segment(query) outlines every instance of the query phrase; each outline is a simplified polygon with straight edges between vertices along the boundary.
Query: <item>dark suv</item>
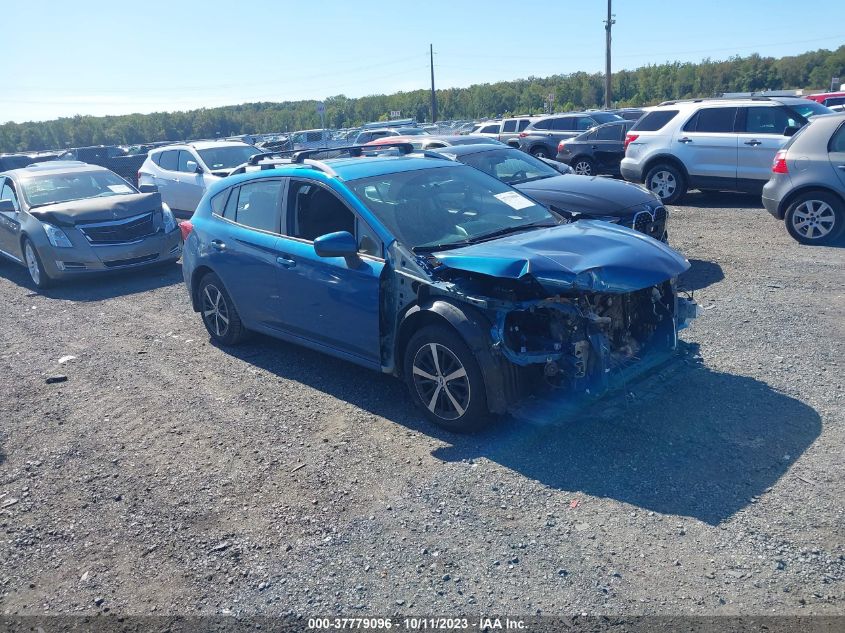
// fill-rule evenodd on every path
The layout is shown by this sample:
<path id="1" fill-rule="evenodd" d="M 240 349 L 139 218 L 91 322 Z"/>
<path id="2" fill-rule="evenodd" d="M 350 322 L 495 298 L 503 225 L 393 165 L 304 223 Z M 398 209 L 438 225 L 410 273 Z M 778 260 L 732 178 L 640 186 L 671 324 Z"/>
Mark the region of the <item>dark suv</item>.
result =
<path id="1" fill-rule="evenodd" d="M 558 145 L 561 140 L 572 138 L 589 129 L 601 124 L 622 120 L 618 115 L 606 112 L 591 112 L 569 113 L 561 115 L 548 116 L 535 121 L 519 134 L 518 141 L 518 148 L 540 158 L 552 158 L 556 156 Z"/>

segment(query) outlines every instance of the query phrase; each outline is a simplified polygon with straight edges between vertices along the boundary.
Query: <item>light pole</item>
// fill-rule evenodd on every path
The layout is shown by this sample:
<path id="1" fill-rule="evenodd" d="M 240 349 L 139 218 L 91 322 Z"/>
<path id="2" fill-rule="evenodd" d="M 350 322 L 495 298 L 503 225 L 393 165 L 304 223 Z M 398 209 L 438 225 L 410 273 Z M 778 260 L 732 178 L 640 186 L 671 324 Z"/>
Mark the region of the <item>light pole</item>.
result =
<path id="1" fill-rule="evenodd" d="M 606 40 L 606 57 L 605 80 L 605 94 L 604 105 L 606 109 L 610 109 L 612 100 L 611 89 L 611 29 L 615 21 L 612 11 L 612 0 L 608 0 L 607 5 L 607 19 L 605 20 Z"/>

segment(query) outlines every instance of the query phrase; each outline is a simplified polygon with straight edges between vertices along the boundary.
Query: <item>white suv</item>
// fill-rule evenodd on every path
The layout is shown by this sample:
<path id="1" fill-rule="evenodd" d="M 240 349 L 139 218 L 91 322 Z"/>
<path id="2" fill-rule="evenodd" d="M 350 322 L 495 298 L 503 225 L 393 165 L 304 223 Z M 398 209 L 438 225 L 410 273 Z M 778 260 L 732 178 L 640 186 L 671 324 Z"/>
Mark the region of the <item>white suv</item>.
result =
<path id="1" fill-rule="evenodd" d="M 625 140 L 625 156 L 620 165 L 621 174 L 626 180 L 644 183 L 667 204 L 677 203 L 689 189 L 734 191 L 760 194 L 771 173 L 771 165 L 775 154 L 791 135 L 813 115 L 830 113 L 829 109 L 810 100 L 794 97 L 750 97 L 734 99 L 701 99 L 665 102 L 647 112 L 629 131 Z"/>
<path id="2" fill-rule="evenodd" d="M 246 162 L 253 155 L 261 153 L 256 147 L 240 141 L 199 141 L 190 143 L 169 145 L 151 150 L 138 173 L 138 183 L 141 190 L 151 187 L 157 189 L 162 199 L 175 213 L 191 215 L 210 184 L 228 175 L 233 168 Z"/>

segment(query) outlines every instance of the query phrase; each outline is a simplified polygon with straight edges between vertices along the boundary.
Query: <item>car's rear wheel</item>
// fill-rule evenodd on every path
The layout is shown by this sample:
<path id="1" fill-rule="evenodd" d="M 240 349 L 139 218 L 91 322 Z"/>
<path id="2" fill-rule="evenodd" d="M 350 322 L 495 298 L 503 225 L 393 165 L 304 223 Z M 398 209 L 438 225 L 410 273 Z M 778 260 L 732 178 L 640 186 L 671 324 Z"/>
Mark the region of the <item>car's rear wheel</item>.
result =
<path id="1" fill-rule="evenodd" d="M 836 239 L 845 230 L 845 206 L 835 195 L 822 191 L 811 191 L 802 194 L 790 203 L 784 217 L 787 230 L 792 237 L 802 244 L 824 244 Z"/>
<path id="2" fill-rule="evenodd" d="M 675 167 L 669 164 L 663 163 L 652 167 L 647 174 L 645 180 L 646 187 L 658 196 L 666 204 L 673 204 L 679 201 L 686 193 L 686 183 L 683 174 Z"/>
<path id="3" fill-rule="evenodd" d="M 404 373 L 413 401 L 425 411 L 427 417 L 436 424 L 451 431 L 468 432 L 481 428 L 489 419 L 484 380 L 475 357 L 461 337 L 447 326 L 433 325 L 422 329 L 412 337 L 405 349 Z"/>
<path id="4" fill-rule="evenodd" d="M 220 279 L 213 273 L 208 273 L 201 280 L 197 291 L 200 311 L 205 326 L 214 341 L 224 345 L 236 345 L 245 339 L 247 333 L 231 298 Z"/>
<path id="5" fill-rule="evenodd" d="M 35 286 L 40 289 L 44 289 L 48 287 L 52 284 L 53 280 L 45 270 L 37 250 L 32 242 L 29 238 L 25 238 L 23 242 L 23 249 L 24 261 L 28 270 L 31 279 Z"/>
<path id="6" fill-rule="evenodd" d="M 544 146 L 541 145 L 533 147 L 530 151 L 530 154 L 537 158 L 549 158 L 550 154 L 548 150 Z"/>
<path id="7" fill-rule="evenodd" d="M 570 163 L 575 174 L 591 176 L 595 175 L 595 164 L 590 158 L 584 157 L 578 157 Z"/>

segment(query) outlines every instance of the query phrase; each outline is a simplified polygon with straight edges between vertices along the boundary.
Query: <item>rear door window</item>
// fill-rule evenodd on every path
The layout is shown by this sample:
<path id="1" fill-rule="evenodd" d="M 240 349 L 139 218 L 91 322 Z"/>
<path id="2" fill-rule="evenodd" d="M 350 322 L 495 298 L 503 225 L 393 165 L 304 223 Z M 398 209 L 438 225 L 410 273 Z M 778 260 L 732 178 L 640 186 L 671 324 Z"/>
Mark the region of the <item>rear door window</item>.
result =
<path id="1" fill-rule="evenodd" d="M 688 132 L 709 133 L 732 133 L 734 130 L 734 124 L 736 117 L 738 108 L 734 107 L 718 107 L 714 108 L 703 108 L 697 112 L 695 116 L 687 122 L 683 129 Z"/>
<path id="2" fill-rule="evenodd" d="M 235 214 L 235 222 L 251 228 L 274 233 L 279 233 L 280 223 L 280 203 L 281 181 L 263 179 L 242 184 L 239 189 Z"/>
<path id="3" fill-rule="evenodd" d="M 575 117 L 561 117 L 563 118 L 553 119 L 551 129 L 557 131 L 571 131 L 575 129 Z M 591 125 L 587 126 L 585 130 L 592 126 L 593 124 L 591 121 Z"/>
<path id="4" fill-rule="evenodd" d="M 159 164 L 162 169 L 172 171 L 177 171 L 178 165 L 178 150 L 170 150 L 162 153 L 161 155 Z"/>
<path id="5" fill-rule="evenodd" d="M 533 129 L 542 130 L 547 130 L 552 129 L 551 127 L 553 120 L 551 119 L 545 119 L 535 123 L 533 126 Z"/>
<path id="6" fill-rule="evenodd" d="M 578 117 L 576 121 L 575 130 L 587 130 L 596 125 L 597 121 L 591 117 Z"/>

